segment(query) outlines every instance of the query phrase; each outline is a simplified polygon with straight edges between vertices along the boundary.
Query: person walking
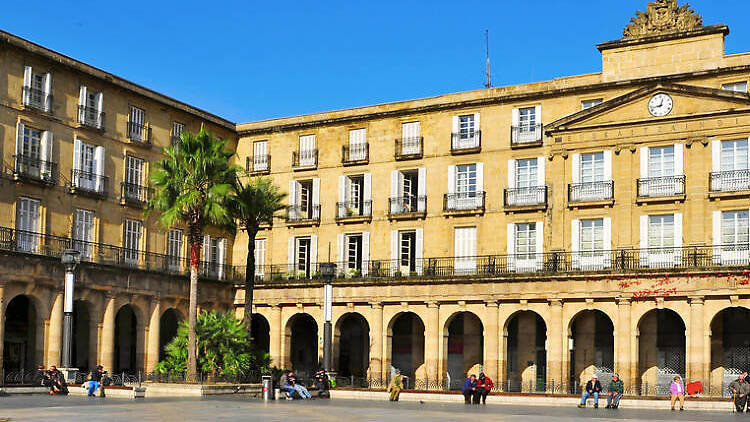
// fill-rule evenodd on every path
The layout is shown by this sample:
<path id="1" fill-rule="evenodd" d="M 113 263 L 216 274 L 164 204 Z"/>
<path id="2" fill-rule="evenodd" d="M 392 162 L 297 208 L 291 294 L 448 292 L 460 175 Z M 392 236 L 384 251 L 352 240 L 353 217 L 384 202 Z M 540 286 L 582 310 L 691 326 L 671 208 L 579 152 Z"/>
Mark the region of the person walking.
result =
<path id="1" fill-rule="evenodd" d="M 612 378 L 608 386 L 607 401 L 607 408 L 613 409 L 617 409 L 619 405 L 619 402 L 624 392 L 624 385 L 623 381 L 619 379 L 619 374 L 615 373 Z"/>
<path id="2" fill-rule="evenodd" d="M 676 375 L 673 380 L 670 386 L 670 396 L 671 410 L 674 411 L 675 409 L 675 404 L 679 399 L 680 405 L 680 411 L 684 410 L 685 393 L 685 389 L 684 385 L 680 376 Z"/>
<path id="3" fill-rule="evenodd" d="M 469 378 L 467 378 L 463 387 L 462 390 L 465 400 L 465 404 L 471 404 L 475 393 L 477 390 L 477 381 L 476 377 L 473 373 Z"/>
<path id="4" fill-rule="evenodd" d="M 590 396 L 594 396 L 594 408 L 598 408 L 598 403 L 599 395 L 602 390 L 601 382 L 599 382 L 596 374 L 595 373 L 587 383 L 585 387 L 585 391 L 583 392 L 581 402 L 578 406 L 580 408 L 586 408 L 586 401 Z"/>
<path id="5" fill-rule="evenodd" d="M 744 412 L 745 408 L 748 403 L 748 396 L 750 393 L 750 383 L 747 378 L 747 373 L 745 372 L 739 376 L 736 380 L 729 384 L 729 388 L 733 395 L 735 408 L 737 412 Z M 749 405 L 746 412 L 750 412 L 750 407 Z"/>
<path id="6" fill-rule="evenodd" d="M 391 380 L 388 387 L 388 392 L 390 393 L 389 397 L 389 401 L 398 401 L 402 387 L 402 379 L 401 375 L 400 370 L 396 370 L 394 376 Z"/>
<path id="7" fill-rule="evenodd" d="M 488 395 L 491 391 L 494 386 L 492 379 L 488 377 L 483 373 L 480 373 L 477 383 L 477 395 L 476 404 L 479 404 L 479 398 L 481 397 L 482 404 L 486 404 L 486 399 Z"/>

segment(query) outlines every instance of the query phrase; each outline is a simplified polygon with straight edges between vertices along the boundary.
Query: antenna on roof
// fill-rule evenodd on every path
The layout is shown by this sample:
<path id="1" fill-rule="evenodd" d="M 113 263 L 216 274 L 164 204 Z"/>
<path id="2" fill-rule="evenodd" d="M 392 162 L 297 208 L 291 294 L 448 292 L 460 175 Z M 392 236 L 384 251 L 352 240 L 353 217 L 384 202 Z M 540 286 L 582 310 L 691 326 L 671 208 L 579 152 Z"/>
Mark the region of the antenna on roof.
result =
<path id="1" fill-rule="evenodd" d="M 486 79 L 485 86 L 486 88 L 490 88 L 492 87 L 491 78 L 490 57 L 489 52 L 489 44 L 488 29 L 485 30 L 486 52 Z"/>

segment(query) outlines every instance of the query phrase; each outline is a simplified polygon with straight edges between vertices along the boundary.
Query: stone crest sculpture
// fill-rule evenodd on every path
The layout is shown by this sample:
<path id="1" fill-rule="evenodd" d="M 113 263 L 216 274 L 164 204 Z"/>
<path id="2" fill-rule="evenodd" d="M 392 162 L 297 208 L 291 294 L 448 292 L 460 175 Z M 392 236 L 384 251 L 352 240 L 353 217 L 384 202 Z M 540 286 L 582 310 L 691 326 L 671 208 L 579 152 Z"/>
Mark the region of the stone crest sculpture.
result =
<path id="1" fill-rule="evenodd" d="M 657 0 L 648 4 L 646 12 L 636 11 L 636 17 L 631 19 L 631 23 L 626 26 L 623 34 L 625 38 L 638 38 L 646 36 L 656 35 L 686 31 L 699 28 L 703 26 L 702 18 L 687 4 L 678 7 L 677 0 Z"/>

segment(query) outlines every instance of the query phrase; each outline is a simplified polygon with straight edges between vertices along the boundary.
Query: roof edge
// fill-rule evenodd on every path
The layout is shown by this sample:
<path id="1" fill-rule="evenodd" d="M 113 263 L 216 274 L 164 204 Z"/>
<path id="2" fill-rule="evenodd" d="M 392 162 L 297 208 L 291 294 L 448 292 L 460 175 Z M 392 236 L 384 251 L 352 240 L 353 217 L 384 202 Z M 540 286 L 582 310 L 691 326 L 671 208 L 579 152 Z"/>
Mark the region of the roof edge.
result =
<path id="1" fill-rule="evenodd" d="M 725 25 L 712 25 L 692 30 L 668 33 L 649 36 L 631 39 L 622 39 L 604 42 L 597 45 L 597 49 L 601 52 L 606 50 L 643 44 L 666 41 L 683 38 L 689 38 L 720 33 L 725 36 L 729 34 L 729 27 Z"/>

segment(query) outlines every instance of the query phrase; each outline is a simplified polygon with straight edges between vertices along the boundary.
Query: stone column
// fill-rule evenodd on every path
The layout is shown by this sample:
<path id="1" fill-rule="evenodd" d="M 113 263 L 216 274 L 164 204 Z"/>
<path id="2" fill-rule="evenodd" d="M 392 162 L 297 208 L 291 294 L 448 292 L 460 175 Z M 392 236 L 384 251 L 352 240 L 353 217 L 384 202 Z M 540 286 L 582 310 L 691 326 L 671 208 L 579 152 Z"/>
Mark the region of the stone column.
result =
<path id="1" fill-rule="evenodd" d="M 55 365 L 59 367 L 61 366 L 62 335 L 63 328 L 64 302 L 63 292 L 58 292 L 54 298 L 49 321 L 49 330 L 46 349 L 46 366 L 49 367 Z"/>
<path id="2" fill-rule="evenodd" d="M 488 301 L 485 303 L 486 309 L 486 319 L 483 321 L 485 330 L 484 339 L 484 352 L 483 359 L 484 373 L 492 379 L 495 383 L 499 382 L 498 360 L 500 356 L 499 351 L 498 303 L 495 301 Z"/>
<path id="3" fill-rule="evenodd" d="M 635 366 L 637 363 L 633 356 L 633 350 L 631 350 L 632 340 L 633 335 L 631 332 L 631 303 L 629 299 L 621 298 L 617 299 L 618 311 L 618 330 L 614 334 L 616 347 L 614 359 L 614 370 L 619 374 L 625 385 L 635 387 L 635 380 L 634 375 L 636 371 Z"/>
<path id="4" fill-rule="evenodd" d="M 688 380 L 693 381 L 702 380 L 705 386 L 708 382 L 708 374 L 705 370 L 706 366 L 704 360 L 705 336 L 707 329 L 704 324 L 704 299 L 701 295 L 700 297 L 689 297 L 690 311 L 690 330 L 687 334 L 686 340 L 689 344 L 687 351 L 686 361 L 688 368 L 686 368 L 687 376 Z"/>
<path id="5" fill-rule="evenodd" d="M 269 353 L 272 360 L 272 365 L 275 365 L 281 368 L 285 365 L 282 359 L 282 342 L 284 327 L 281 326 L 281 307 L 277 305 L 271 307 L 271 312 L 269 324 L 269 337 L 270 342 L 269 347 Z"/>
<path id="6" fill-rule="evenodd" d="M 426 311 L 424 316 L 425 332 L 425 363 L 426 375 L 431 386 L 437 386 L 436 382 L 443 376 L 439 373 L 439 366 L 440 362 L 439 349 L 440 340 L 439 331 L 440 322 L 439 317 L 439 306 L 438 302 L 426 302 Z"/>
<path id="7" fill-rule="evenodd" d="M 160 349 L 160 328 L 161 306 L 159 298 L 154 298 L 151 303 L 151 312 L 149 324 L 147 330 L 148 334 L 147 343 L 146 363 L 145 372 L 150 373 L 154 372 L 154 371 L 159 359 Z"/>
<path id="8" fill-rule="evenodd" d="M 4 286 L 0 283 L 0 369 L 4 368 L 3 364 L 4 344 L 4 337 L 5 315 L 5 304 L 6 306 L 4 295 Z"/>
<path id="9" fill-rule="evenodd" d="M 383 323 L 383 304 L 379 302 L 370 303 L 372 311 L 371 312 L 372 317 L 369 322 L 370 326 L 370 349 L 369 376 L 374 379 L 379 380 L 383 378 L 384 370 Z"/>
<path id="10" fill-rule="evenodd" d="M 558 386 L 562 384 L 564 379 L 563 374 L 564 349 L 562 340 L 567 331 L 563 326 L 562 316 L 563 302 L 558 299 L 549 300 L 550 312 L 550 325 L 547 329 L 547 335 L 549 348 L 547 351 L 547 390 L 549 391 L 553 386 Z"/>
<path id="11" fill-rule="evenodd" d="M 105 307 L 100 338 L 101 343 L 99 347 L 100 353 L 100 357 L 99 361 L 103 368 L 111 374 L 113 375 L 115 358 L 114 354 L 115 338 L 115 319 L 116 315 L 115 304 L 115 297 L 111 295 L 107 295 L 105 298 Z"/>

